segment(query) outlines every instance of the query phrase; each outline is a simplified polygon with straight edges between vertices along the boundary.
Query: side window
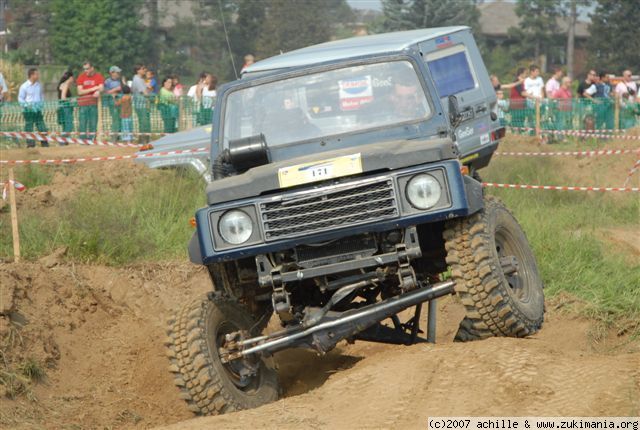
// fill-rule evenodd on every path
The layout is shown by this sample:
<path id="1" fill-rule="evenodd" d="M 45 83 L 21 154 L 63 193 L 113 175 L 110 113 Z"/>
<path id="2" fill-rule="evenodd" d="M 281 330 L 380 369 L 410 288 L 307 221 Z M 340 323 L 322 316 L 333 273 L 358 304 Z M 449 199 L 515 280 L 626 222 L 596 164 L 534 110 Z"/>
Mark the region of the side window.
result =
<path id="1" fill-rule="evenodd" d="M 427 55 L 427 63 L 430 70 L 440 97 L 445 97 L 476 88 L 476 82 L 474 74 L 469 63 L 465 47 L 461 44 L 441 51 L 433 52 Z"/>

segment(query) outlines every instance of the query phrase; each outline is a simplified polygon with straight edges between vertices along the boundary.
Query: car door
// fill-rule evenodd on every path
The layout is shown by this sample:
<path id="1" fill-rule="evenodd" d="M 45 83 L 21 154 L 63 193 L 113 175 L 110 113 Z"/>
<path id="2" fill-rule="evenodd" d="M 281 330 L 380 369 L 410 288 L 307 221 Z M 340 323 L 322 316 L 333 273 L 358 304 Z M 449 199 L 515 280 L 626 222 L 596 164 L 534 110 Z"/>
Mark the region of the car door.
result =
<path id="1" fill-rule="evenodd" d="M 423 42 L 420 46 L 424 60 L 434 82 L 443 107 L 448 112 L 448 96 L 453 95 L 457 97 L 460 112 L 463 114 L 463 119 L 457 126 L 454 131 L 462 157 L 467 157 L 491 145 L 491 131 L 495 128 L 491 116 L 492 105 L 497 101 L 487 73 L 474 40 L 469 31 L 462 31 Z"/>

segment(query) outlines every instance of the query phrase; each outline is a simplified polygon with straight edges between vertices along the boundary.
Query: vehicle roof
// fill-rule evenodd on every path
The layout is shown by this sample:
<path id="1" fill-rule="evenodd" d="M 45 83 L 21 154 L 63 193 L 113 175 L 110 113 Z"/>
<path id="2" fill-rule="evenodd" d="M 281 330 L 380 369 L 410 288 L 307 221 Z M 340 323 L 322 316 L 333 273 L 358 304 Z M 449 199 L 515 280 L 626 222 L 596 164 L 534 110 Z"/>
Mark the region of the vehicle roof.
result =
<path id="1" fill-rule="evenodd" d="M 246 68 L 244 73 L 252 73 L 287 68 L 297 67 L 362 56 L 386 53 L 402 52 L 414 44 L 464 30 L 470 28 L 466 26 L 444 27 L 403 31 L 349 38 L 319 44 L 285 53 L 259 61 Z"/>

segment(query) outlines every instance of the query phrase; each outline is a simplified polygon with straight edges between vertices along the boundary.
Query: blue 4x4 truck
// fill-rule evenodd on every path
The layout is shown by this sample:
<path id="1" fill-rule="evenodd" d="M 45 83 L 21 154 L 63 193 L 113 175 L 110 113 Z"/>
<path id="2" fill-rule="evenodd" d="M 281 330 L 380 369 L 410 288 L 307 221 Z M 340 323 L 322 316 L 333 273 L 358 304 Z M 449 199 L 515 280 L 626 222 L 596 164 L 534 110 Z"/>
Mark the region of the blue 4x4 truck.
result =
<path id="1" fill-rule="evenodd" d="M 408 344 L 424 340 L 420 328 L 422 304 L 429 302 L 427 340 L 434 340 L 435 298 L 457 293 L 467 312 L 455 338 L 462 341 L 497 336 L 523 337 L 535 333 L 542 326 L 544 310 L 543 287 L 531 249 L 516 219 L 498 200 L 484 195 L 477 171 L 488 164 L 504 133 L 493 110 L 497 100 L 479 52 L 468 27 L 448 27 L 384 34 L 330 42 L 276 56 L 250 65 L 241 78 L 220 88 L 213 120 L 210 161 L 212 181 L 206 188 L 208 206 L 196 212 L 197 229 L 189 245 L 190 260 L 208 268 L 214 289 L 206 296 L 187 304 L 170 320 L 167 346 L 175 381 L 193 412 L 213 415 L 257 406 L 278 399 L 278 380 L 268 356 L 285 348 L 306 347 L 324 354 L 342 340 L 362 340 Z M 268 334 L 263 332 L 274 313 L 279 318 L 282 329 Z M 413 309 L 413 316 L 403 321 L 399 312 Z"/>

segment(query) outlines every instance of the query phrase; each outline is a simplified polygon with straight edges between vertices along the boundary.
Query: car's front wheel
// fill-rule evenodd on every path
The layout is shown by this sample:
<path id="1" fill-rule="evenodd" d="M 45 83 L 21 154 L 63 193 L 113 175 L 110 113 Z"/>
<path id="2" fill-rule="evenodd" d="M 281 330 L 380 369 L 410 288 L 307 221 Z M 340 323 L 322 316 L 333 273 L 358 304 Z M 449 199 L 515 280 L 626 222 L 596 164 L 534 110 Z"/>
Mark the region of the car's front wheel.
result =
<path id="1" fill-rule="evenodd" d="M 543 324 L 544 304 L 543 286 L 537 267 L 535 258 L 522 229 L 513 215 L 500 201 L 493 197 L 485 197 L 485 207 L 479 212 L 469 217 L 455 220 L 448 223 L 444 233 L 445 245 L 447 252 L 446 260 L 451 268 L 451 275 L 456 284 L 455 288 L 466 310 L 466 316 L 460 326 L 456 339 L 464 341 L 496 336 L 523 337 L 537 332 Z"/>
<path id="2" fill-rule="evenodd" d="M 167 353 L 171 363 L 169 368 L 174 376 L 174 381 L 181 390 L 181 396 L 193 412 L 205 415 L 221 414 L 238 410 L 254 408 L 278 399 L 279 387 L 276 372 L 270 365 L 259 357 L 235 360 L 228 363 L 223 363 L 218 352 L 225 342 L 225 335 L 240 330 L 255 331 L 256 324 L 246 310 L 236 302 L 224 299 L 213 300 L 207 297 L 187 304 L 169 322 L 167 345 Z"/>

